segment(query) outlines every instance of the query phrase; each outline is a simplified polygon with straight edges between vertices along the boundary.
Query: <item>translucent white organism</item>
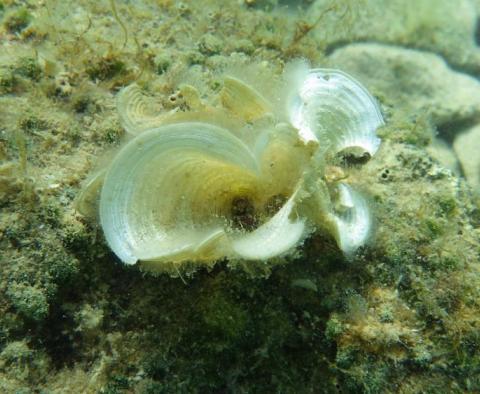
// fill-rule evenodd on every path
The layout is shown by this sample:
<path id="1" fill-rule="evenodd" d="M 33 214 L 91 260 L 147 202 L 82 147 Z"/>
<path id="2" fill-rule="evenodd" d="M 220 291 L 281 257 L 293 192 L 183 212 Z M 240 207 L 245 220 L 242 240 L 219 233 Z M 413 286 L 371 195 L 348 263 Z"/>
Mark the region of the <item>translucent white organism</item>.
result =
<path id="1" fill-rule="evenodd" d="M 241 225 L 252 227 L 248 220 L 256 220 L 248 210 L 260 211 L 280 190 L 275 190 L 262 180 L 262 155 L 258 156 L 243 142 L 227 130 L 208 123 L 187 122 L 171 124 L 148 130 L 129 142 L 114 160 L 106 176 L 100 197 L 100 220 L 108 243 L 122 261 L 134 265 L 138 260 L 151 261 L 215 260 L 223 257 L 265 260 L 285 252 L 296 244 L 303 236 L 305 229 L 305 219 L 290 219 L 294 207 L 293 194 L 282 207 L 251 231 L 245 231 Z M 247 205 L 240 214 L 235 215 L 235 208 L 241 209 L 240 204 Z"/>
<path id="2" fill-rule="evenodd" d="M 137 85 L 128 86 L 118 94 L 117 105 L 123 127 L 133 136 L 116 155 L 108 167 L 90 185 L 101 186 L 99 207 L 101 224 L 108 244 L 118 257 L 128 265 L 141 261 L 145 267 L 161 270 L 163 265 L 182 263 L 189 261 L 210 264 L 219 259 L 264 261 L 292 252 L 310 232 L 320 227 L 332 233 L 343 253 L 350 255 L 367 241 L 371 228 L 371 218 L 365 198 L 348 185 L 348 168 L 335 170 L 334 158 L 344 153 L 366 153 L 369 159 L 377 150 L 381 142 L 374 131 L 384 123 L 381 113 L 373 97 L 354 79 L 339 71 L 319 69 L 309 70 L 301 62 L 285 76 L 285 96 L 271 101 L 246 83 L 234 77 L 226 77 L 220 96 L 221 107 L 212 107 L 201 102 L 199 93 L 189 86 L 185 95 L 190 98 L 192 111 L 155 114 Z M 91 193 L 85 193 L 83 207 L 91 203 Z M 279 103 L 286 104 L 286 111 L 278 108 Z"/>
<path id="3" fill-rule="evenodd" d="M 361 84 L 348 75 L 338 70 L 324 69 L 311 69 L 304 72 L 301 77 L 296 79 L 296 84 L 290 95 L 288 103 L 288 112 L 291 123 L 297 128 L 302 139 L 306 141 L 315 141 L 329 144 L 331 149 L 336 153 L 348 148 L 357 147 L 361 148 L 371 156 L 378 150 L 381 141 L 376 135 L 375 130 L 384 123 L 379 107 L 375 100 Z"/>
<path id="4" fill-rule="evenodd" d="M 338 202 L 336 210 L 332 216 L 335 224 L 336 230 L 334 234 L 340 248 L 348 255 L 352 254 L 357 249 L 364 244 L 370 233 L 371 229 L 371 218 L 366 201 L 360 194 L 344 183 L 338 183 Z"/>

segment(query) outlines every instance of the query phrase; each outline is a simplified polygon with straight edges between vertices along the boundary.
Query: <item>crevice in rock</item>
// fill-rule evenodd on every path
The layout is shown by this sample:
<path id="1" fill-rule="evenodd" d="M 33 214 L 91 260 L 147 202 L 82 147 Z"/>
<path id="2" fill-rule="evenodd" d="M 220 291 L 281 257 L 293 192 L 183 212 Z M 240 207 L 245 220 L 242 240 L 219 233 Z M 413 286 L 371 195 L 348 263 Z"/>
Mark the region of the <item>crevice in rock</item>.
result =
<path id="1" fill-rule="evenodd" d="M 437 126 L 438 133 L 439 137 L 449 144 L 451 146 L 453 142 L 457 136 L 473 127 L 480 122 L 480 119 L 477 117 L 468 117 L 470 118 L 457 119 L 439 124 Z"/>

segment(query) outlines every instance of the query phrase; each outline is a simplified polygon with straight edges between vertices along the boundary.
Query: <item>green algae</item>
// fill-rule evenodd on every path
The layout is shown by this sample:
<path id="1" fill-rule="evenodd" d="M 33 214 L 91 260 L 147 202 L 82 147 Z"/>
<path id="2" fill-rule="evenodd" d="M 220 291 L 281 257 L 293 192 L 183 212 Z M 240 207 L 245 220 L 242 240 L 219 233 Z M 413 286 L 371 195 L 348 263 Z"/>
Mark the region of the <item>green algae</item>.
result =
<path id="1" fill-rule="evenodd" d="M 36 59 L 28 57 L 19 59 L 17 64 L 13 71 L 14 73 L 19 75 L 30 79 L 34 81 L 39 81 L 42 75 L 42 70 Z"/>
<path id="2" fill-rule="evenodd" d="M 0 92 L 3 94 L 12 93 L 16 84 L 16 79 L 14 74 L 7 68 L 3 67 L 4 68 L 0 68 Z"/>
<path id="3" fill-rule="evenodd" d="M 126 73 L 126 67 L 125 62 L 118 58 L 112 55 L 108 55 L 99 59 L 95 63 L 89 64 L 85 71 L 92 80 L 107 80 L 119 75 Z"/>
<path id="4" fill-rule="evenodd" d="M 6 293 L 10 300 L 14 308 L 26 318 L 37 321 L 41 321 L 45 319 L 48 313 L 48 304 L 45 292 L 38 288 L 25 284 L 14 282 L 10 283 Z"/>
<path id="5" fill-rule="evenodd" d="M 6 13 L 3 19 L 3 23 L 7 31 L 11 33 L 19 33 L 28 26 L 32 19 L 32 17 L 28 9 L 24 7 L 20 7 L 20 8 L 12 10 Z M 3 3 L 2 8 L 3 10 Z"/>

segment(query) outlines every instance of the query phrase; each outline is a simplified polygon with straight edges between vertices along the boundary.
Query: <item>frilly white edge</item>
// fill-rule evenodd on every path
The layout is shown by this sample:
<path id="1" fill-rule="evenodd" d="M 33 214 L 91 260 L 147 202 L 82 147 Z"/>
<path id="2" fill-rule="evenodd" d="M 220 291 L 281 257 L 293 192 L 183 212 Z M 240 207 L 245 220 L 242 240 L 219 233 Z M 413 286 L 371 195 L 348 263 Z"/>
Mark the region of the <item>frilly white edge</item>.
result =
<path id="1" fill-rule="evenodd" d="M 384 122 L 380 109 L 375 99 L 360 83 L 350 76 L 338 70 L 318 68 L 307 70 L 302 73 L 298 71 L 294 81 L 296 85 L 287 103 L 287 110 L 291 124 L 298 129 L 299 134 L 304 141 L 329 142 L 332 153 L 337 153 L 346 148 L 359 147 L 363 149 L 373 156 L 380 146 L 381 140 L 376 136 L 376 131 Z"/>

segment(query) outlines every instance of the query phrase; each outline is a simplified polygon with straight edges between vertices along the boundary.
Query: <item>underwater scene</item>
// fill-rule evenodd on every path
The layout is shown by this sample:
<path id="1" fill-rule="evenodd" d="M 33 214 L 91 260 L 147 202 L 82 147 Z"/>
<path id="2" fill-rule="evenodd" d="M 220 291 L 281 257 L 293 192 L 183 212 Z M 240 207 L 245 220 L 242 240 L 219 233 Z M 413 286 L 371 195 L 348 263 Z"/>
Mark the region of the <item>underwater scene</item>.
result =
<path id="1" fill-rule="evenodd" d="M 92 393 L 113 394 L 200 393 L 480 393 L 480 0 L 0 0 L 0 394 Z"/>

